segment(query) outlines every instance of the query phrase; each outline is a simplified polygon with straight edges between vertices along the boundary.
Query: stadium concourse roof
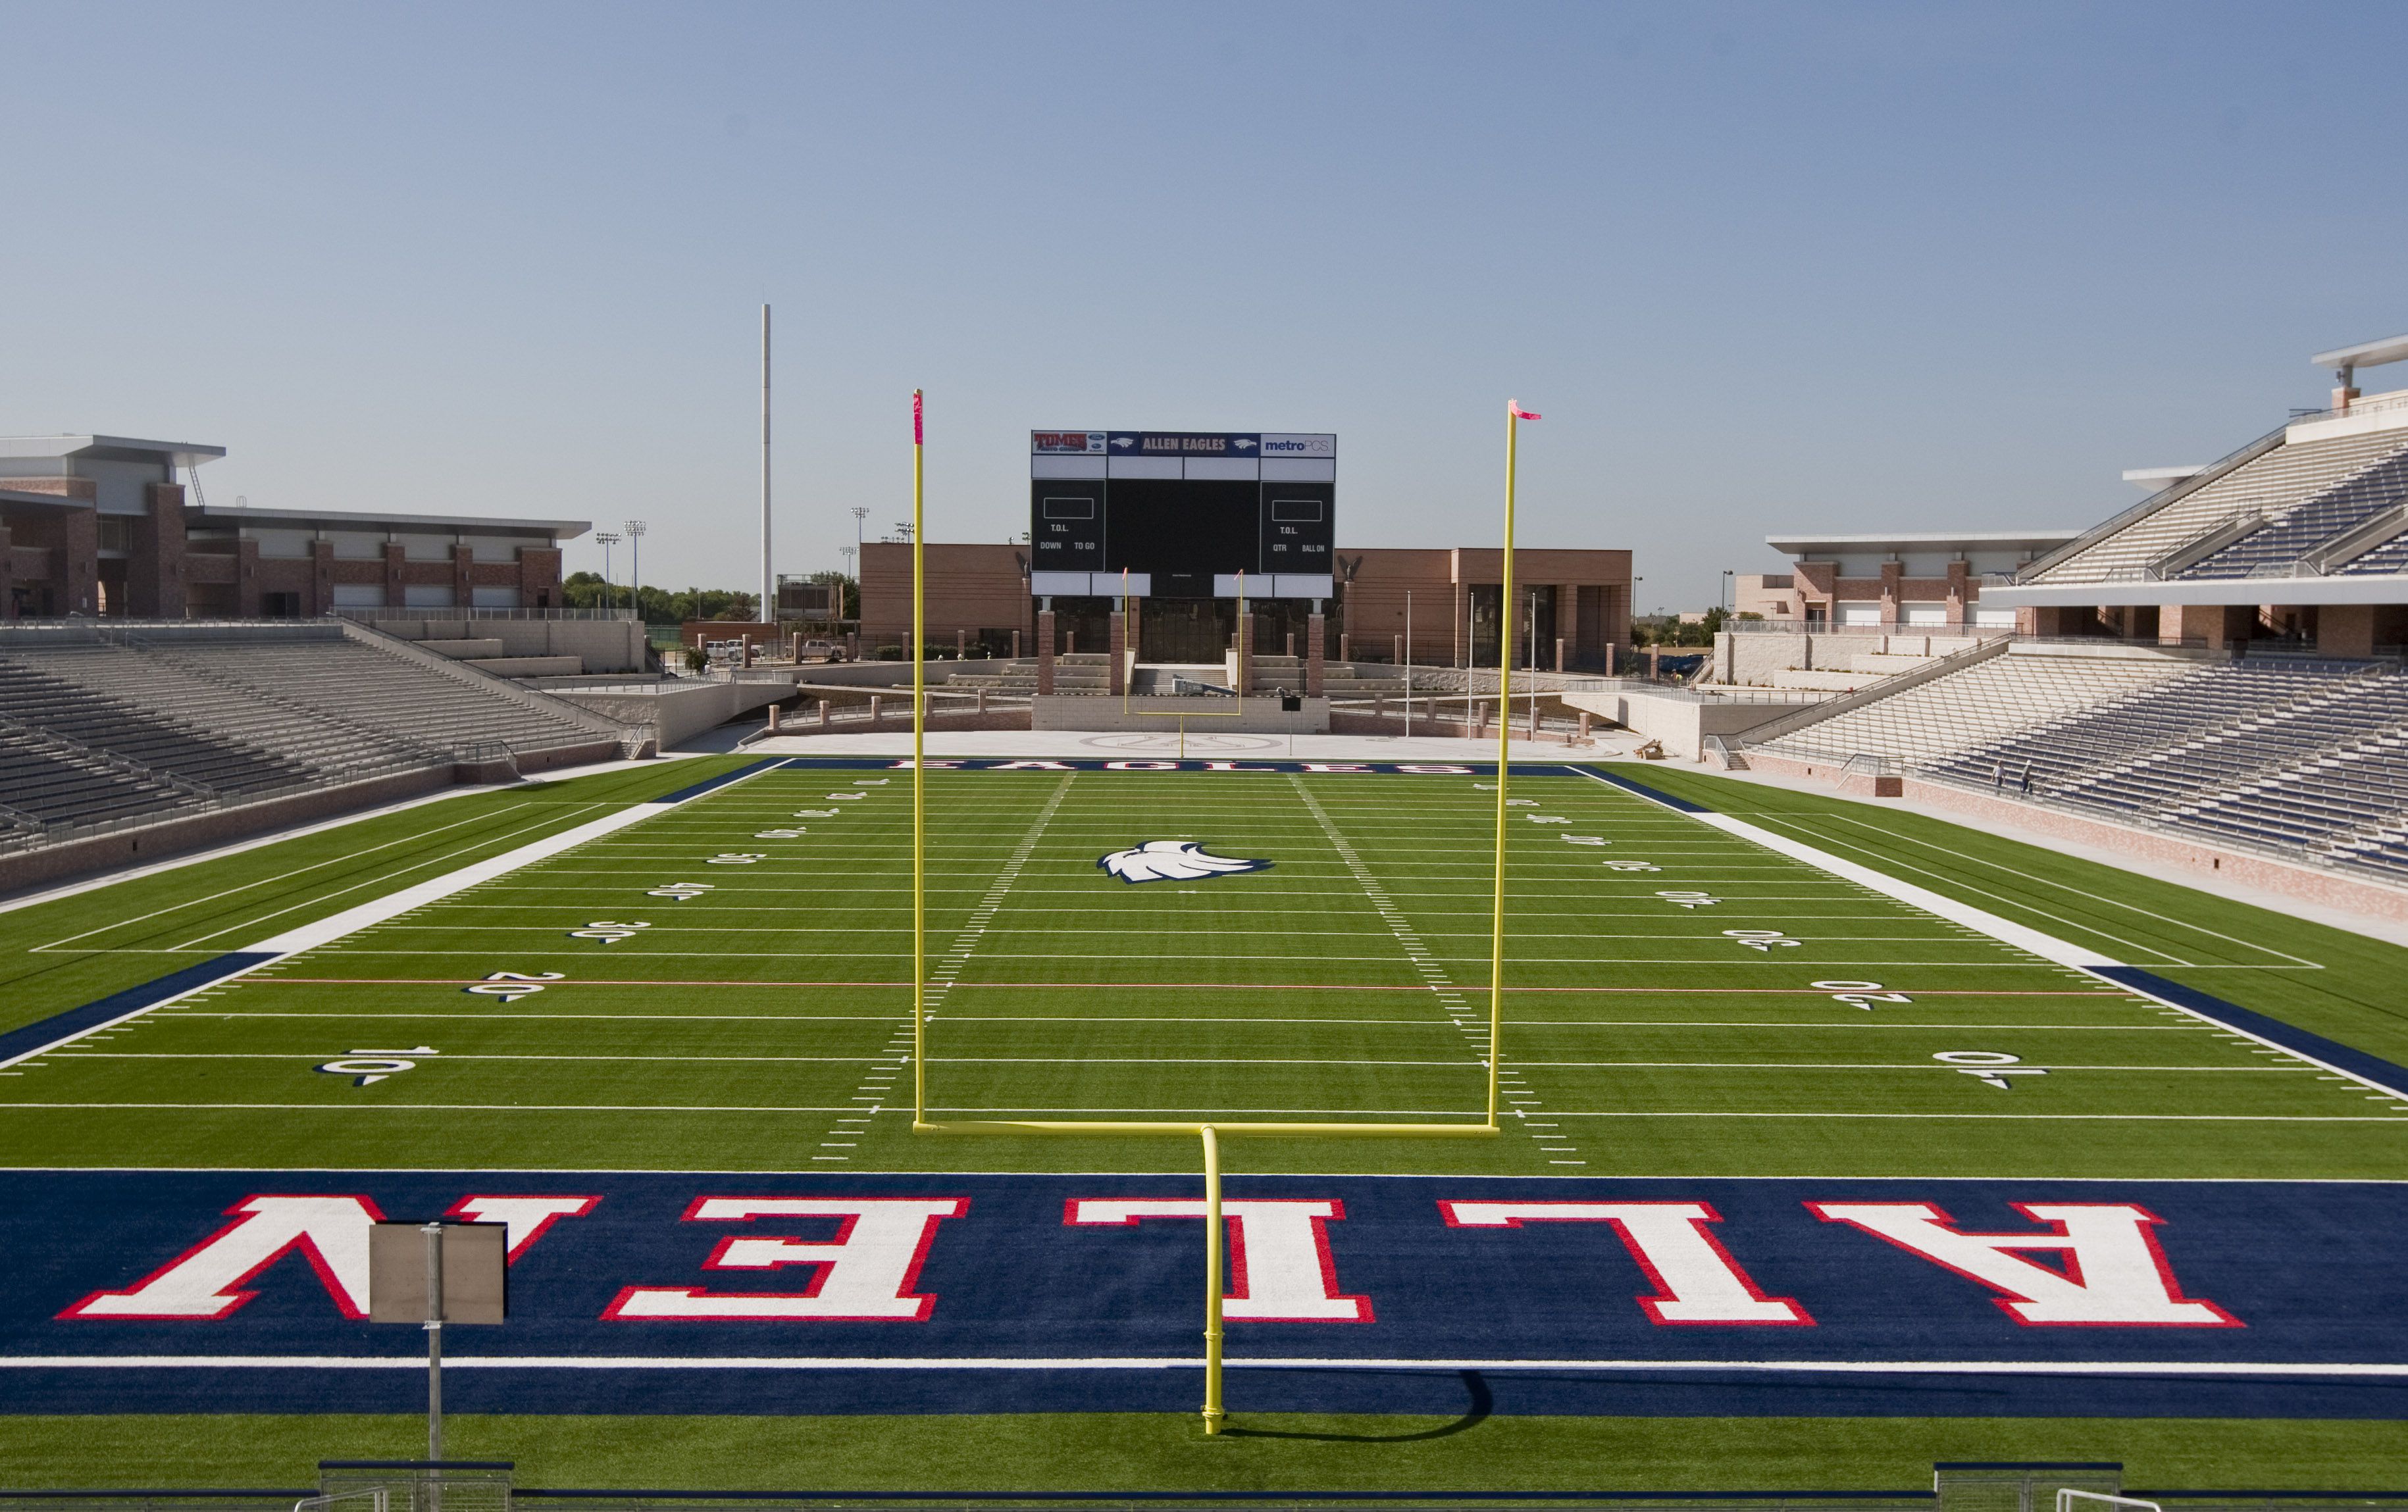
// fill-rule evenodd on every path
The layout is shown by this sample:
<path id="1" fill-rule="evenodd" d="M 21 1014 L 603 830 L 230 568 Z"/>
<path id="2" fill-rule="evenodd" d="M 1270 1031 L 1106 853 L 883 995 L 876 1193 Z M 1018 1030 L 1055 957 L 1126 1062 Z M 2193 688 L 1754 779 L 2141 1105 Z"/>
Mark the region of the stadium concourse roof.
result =
<path id="1" fill-rule="evenodd" d="M 250 506 L 201 506 L 186 510 L 187 524 L 218 527 L 250 525 L 286 529 L 300 528 L 345 531 L 399 530 L 404 531 L 430 529 L 473 535 L 498 533 L 547 535 L 556 539 L 575 538 L 593 528 L 589 521 L 412 514 L 321 509 L 288 509 Z"/>
<path id="2" fill-rule="evenodd" d="M 37 459 L 80 457 L 124 461 L 166 461 L 177 466 L 190 467 L 224 457 L 226 450 L 222 447 L 100 435 L 55 435 L 0 437 L 0 458 L 29 458 Z"/>
<path id="3" fill-rule="evenodd" d="M 2070 529 L 2030 531 L 1801 535 L 1766 536 L 1767 544 L 1784 554 L 1803 558 L 1820 551 L 1867 552 L 1870 551 L 1926 552 L 1956 549 L 1991 550 L 2050 550 L 2071 541 L 2081 532 Z"/>
<path id="4" fill-rule="evenodd" d="M 2314 365 L 2350 371 L 2358 367 L 2381 365 L 2408 358 L 2408 335 L 2358 344 L 2316 354 L 2310 360 Z"/>

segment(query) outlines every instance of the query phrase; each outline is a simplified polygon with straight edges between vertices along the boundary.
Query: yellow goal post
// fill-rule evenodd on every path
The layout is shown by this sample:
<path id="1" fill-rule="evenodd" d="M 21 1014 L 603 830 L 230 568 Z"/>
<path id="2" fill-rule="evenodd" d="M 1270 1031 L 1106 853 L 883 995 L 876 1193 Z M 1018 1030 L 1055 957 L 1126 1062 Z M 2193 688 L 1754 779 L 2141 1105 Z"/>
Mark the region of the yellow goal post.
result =
<path id="1" fill-rule="evenodd" d="M 1224 1233 L 1219 1143 L 1226 1137 L 1362 1138 L 1487 1138 L 1501 1135 L 1499 1089 L 1504 950 L 1504 908 L 1510 759 L 1510 720 L 1498 720 L 1494 848 L 1490 994 L 1484 1121 L 1475 1123 L 1283 1121 L 1219 1119 L 1159 1120 L 932 1119 L 927 1118 L 926 1037 L 925 760 L 924 448 L 921 421 L 923 393 L 915 389 L 912 484 L 912 992 L 913 1134 L 1082 1136 L 1172 1136 L 1200 1140 L 1206 1192 L 1205 1402 L 1201 1411 L 1205 1433 L 1217 1435 L 1226 1416 L 1223 1404 L 1223 1316 Z M 1509 400 L 1500 613 L 1500 699 L 1510 708 L 1513 620 L 1512 600 L 1519 406 Z M 1242 586 L 1240 634 L 1244 636 Z"/>

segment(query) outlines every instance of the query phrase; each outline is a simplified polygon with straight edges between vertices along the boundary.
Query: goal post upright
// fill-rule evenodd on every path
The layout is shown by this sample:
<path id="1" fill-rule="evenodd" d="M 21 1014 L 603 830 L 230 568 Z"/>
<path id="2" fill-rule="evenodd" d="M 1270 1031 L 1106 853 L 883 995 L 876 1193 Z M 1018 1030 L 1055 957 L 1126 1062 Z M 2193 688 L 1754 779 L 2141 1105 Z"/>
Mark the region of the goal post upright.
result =
<path id="1" fill-rule="evenodd" d="M 915 389 L 912 399 L 912 988 L 914 1128 L 925 1119 L 925 912 L 924 765 L 925 685 L 924 478 L 924 392 Z"/>
<path id="2" fill-rule="evenodd" d="M 1511 720 L 1510 683 L 1512 656 L 1516 473 L 1518 424 L 1524 414 L 1517 402 L 1509 398 L 1502 562 L 1500 573 L 1499 631 L 1499 693 L 1492 926 L 1492 947 L 1486 1107 L 1490 1124 L 1498 1120 L 1504 945 L 1504 913 Z"/>

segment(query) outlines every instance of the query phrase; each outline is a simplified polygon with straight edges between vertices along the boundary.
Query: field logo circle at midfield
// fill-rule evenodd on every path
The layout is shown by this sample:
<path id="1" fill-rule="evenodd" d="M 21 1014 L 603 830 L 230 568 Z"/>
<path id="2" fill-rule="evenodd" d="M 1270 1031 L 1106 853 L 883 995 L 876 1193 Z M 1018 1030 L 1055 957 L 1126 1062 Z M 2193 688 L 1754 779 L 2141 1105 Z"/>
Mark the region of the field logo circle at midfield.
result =
<path id="1" fill-rule="evenodd" d="M 1096 865 L 1128 884 L 1165 880 L 1193 880 L 1271 869 L 1272 862 L 1261 859 L 1225 858 L 1208 853 L 1198 841 L 1154 840 L 1098 858 Z"/>

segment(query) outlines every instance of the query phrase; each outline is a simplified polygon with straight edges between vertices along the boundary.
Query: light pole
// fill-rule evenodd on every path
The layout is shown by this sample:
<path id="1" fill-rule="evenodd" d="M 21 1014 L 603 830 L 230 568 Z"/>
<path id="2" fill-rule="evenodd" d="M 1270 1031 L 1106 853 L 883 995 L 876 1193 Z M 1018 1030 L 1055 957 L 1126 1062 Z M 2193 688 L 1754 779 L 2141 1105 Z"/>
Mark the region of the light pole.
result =
<path id="1" fill-rule="evenodd" d="M 864 522 L 869 510 L 865 506 L 853 506 L 850 511 L 856 521 L 856 551 L 864 543 Z"/>
<path id="2" fill-rule="evenodd" d="M 598 532 L 594 539 L 604 548 L 606 558 L 604 578 L 606 588 L 603 606 L 607 609 L 613 607 L 612 601 L 615 595 L 611 574 L 610 560 L 611 548 L 622 539 L 619 534 L 608 532 Z"/>
<path id="3" fill-rule="evenodd" d="M 1722 573 L 1724 593 L 1720 602 L 1727 614 L 1735 609 L 1735 578 L 1733 569 L 1724 569 Z"/>
<path id="4" fill-rule="evenodd" d="M 624 530 L 631 547 L 631 605 L 640 624 L 643 620 L 640 601 L 640 540 L 648 533 L 647 523 L 641 520 L 631 520 L 625 522 Z"/>

